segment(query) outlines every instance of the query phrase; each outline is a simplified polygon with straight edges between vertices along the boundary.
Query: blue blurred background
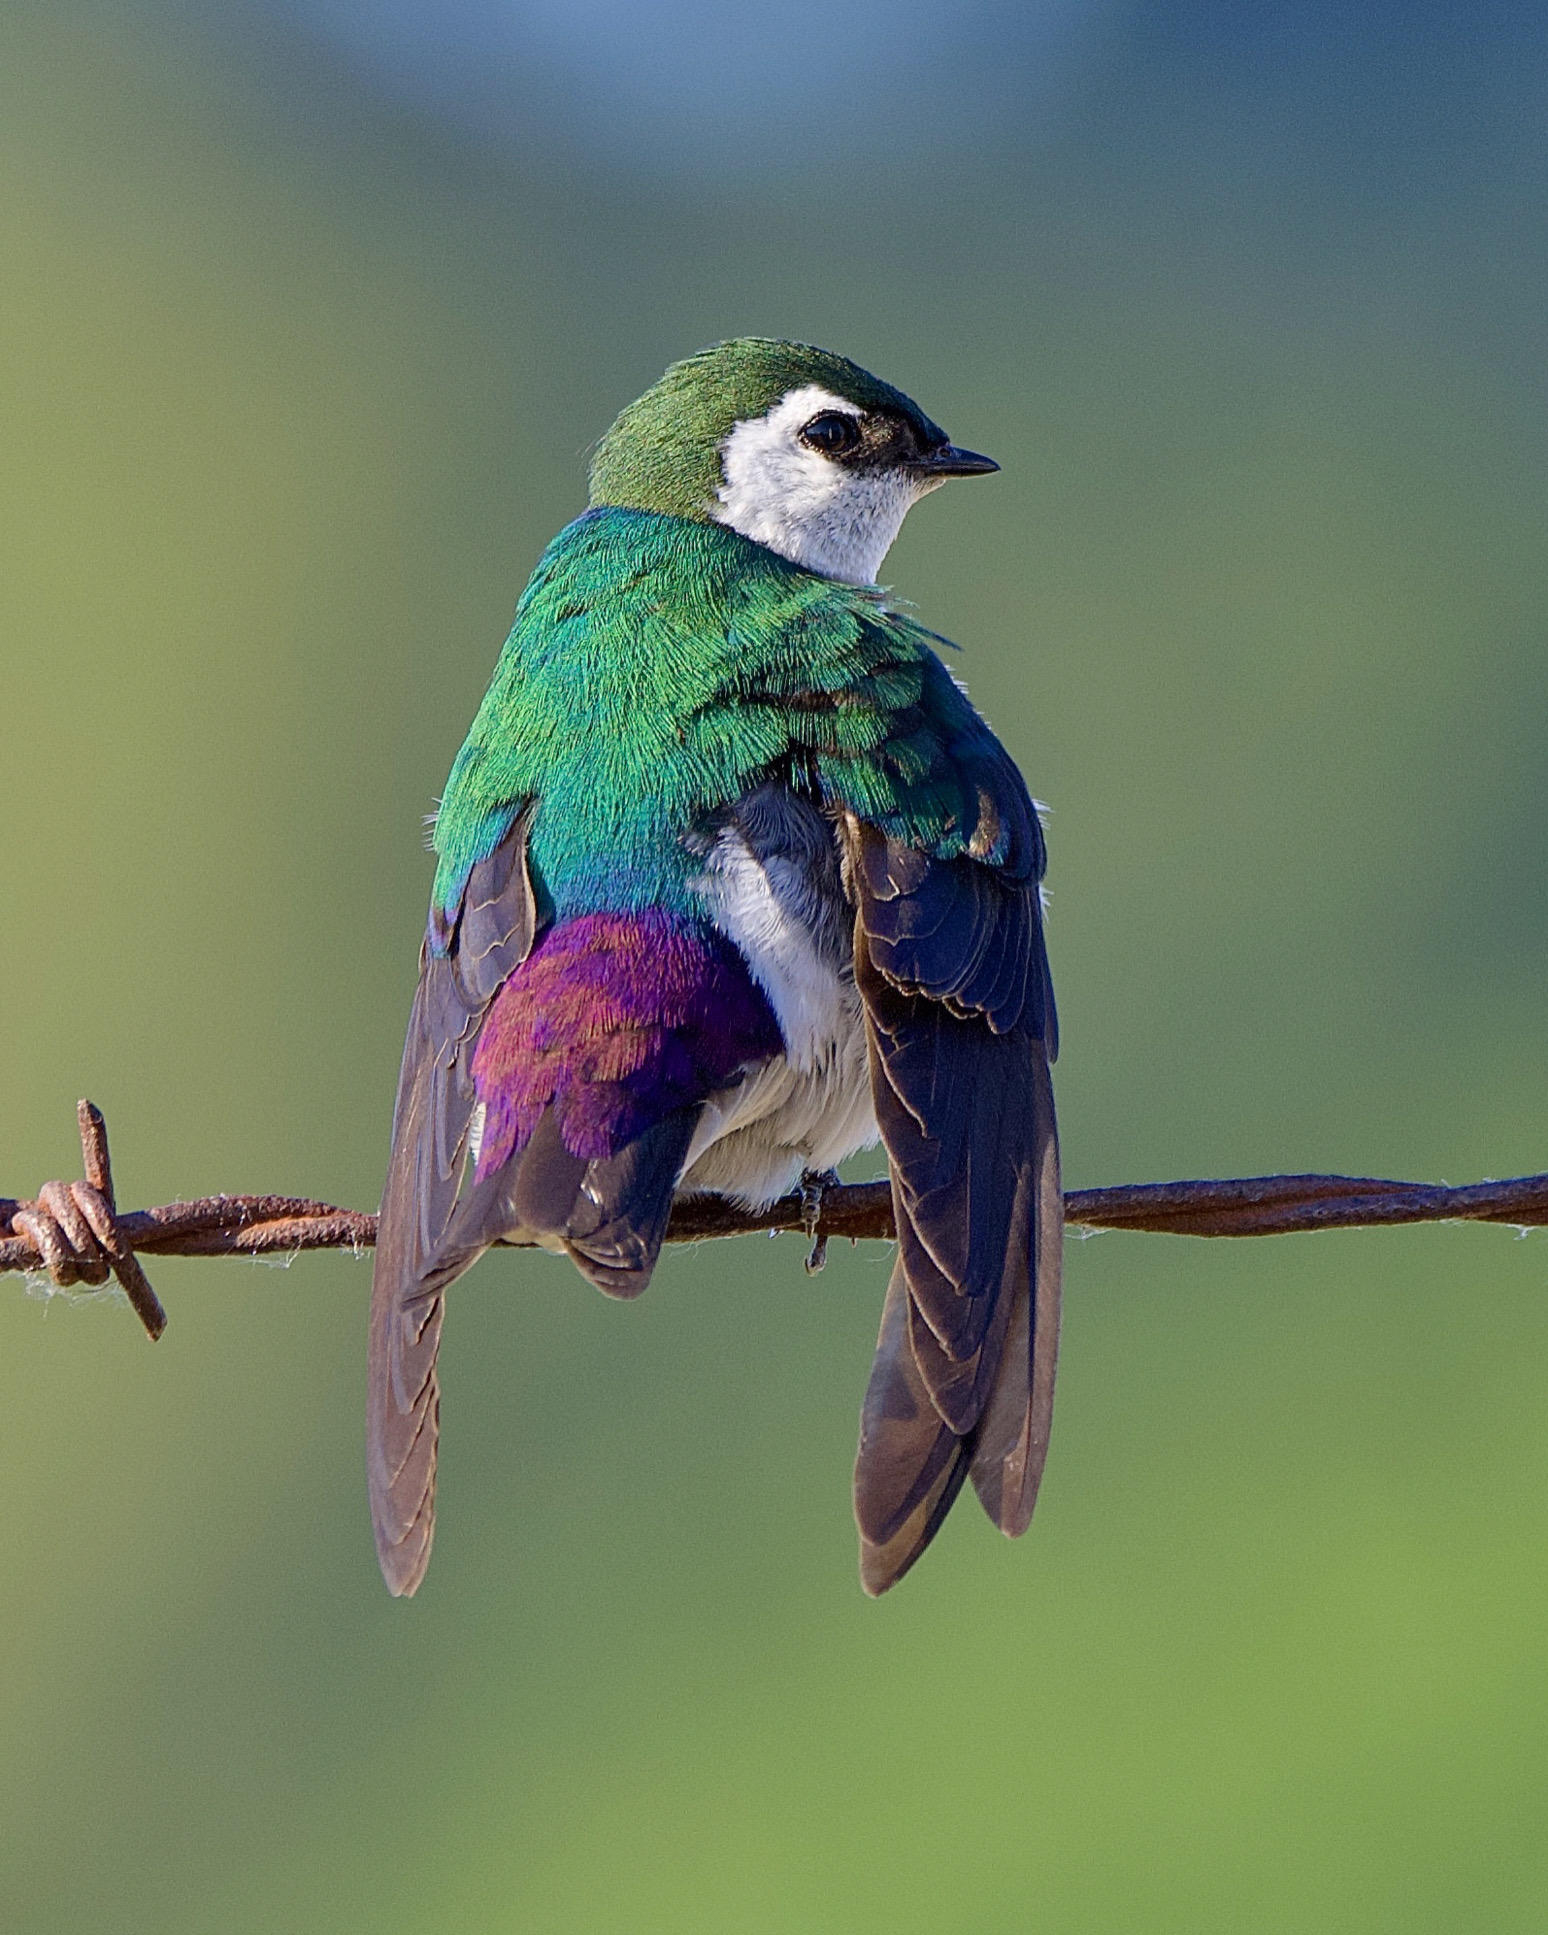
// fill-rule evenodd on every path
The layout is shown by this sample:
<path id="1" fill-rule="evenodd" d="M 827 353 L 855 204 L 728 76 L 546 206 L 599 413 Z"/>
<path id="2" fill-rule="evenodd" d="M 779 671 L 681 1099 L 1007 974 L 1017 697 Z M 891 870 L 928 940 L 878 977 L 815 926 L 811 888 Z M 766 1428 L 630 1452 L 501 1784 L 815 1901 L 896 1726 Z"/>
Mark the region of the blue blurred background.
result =
<path id="1" fill-rule="evenodd" d="M 5 889 L 0 1190 L 75 1172 L 74 1097 L 106 1108 L 126 1204 L 232 1188 L 375 1202 L 429 873 L 421 832 L 541 543 L 582 504 L 586 447 L 672 356 L 747 330 L 825 342 L 895 380 L 1005 474 L 918 510 L 887 575 L 967 651 L 961 669 L 1053 812 L 1052 945 L 1067 1039 L 1058 1082 L 1071 1184 L 1310 1167 L 1466 1179 L 1548 1167 L 1543 559 L 1547 30 L 1538 7 L 1097 1 L 625 6 L 614 0 L 12 2 L 0 22 Z M 609 1306 L 548 1258 L 493 1257 L 456 1291 L 448 1326 L 441 1538 L 421 1597 L 392 1604 L 375 1576 L 360 1469 L 366 1263 L 163 1262 L 152 1271 L 174 1322 L 154 1351 L 123 1312 L 0 1297 L 6 1564 L 0 1570 L 0 1914 L 14 1931 L 856 1931 L 1540 1930 L 1548 1897 L 1548 1237 L 1439 1228 L 1222 1245 L 1117 1235 L 1071 1245 L 1060 1414 L 1038 1523 L 1010 1547 L 964 1502 L 920 1571 L 875 1606 L 856 1586 L 847 1472 L 887 1258 L 847 1248 L 808 1282 L 792 1238 L 673 1252 L 641 1305 Z"/>

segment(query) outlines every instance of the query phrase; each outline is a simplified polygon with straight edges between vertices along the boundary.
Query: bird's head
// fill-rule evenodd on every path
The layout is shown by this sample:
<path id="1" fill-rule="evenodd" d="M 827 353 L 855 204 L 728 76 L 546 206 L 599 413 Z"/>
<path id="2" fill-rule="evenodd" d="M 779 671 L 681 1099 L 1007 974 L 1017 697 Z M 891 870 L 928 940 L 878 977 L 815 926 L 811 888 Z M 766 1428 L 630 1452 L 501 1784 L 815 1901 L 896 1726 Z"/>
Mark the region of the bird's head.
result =
<path id="1" fill-rule="evenodd" d="M 742 338 L 715 345 L 671 366 L 655 386 L 622 412 L 598 446 L 591 473 L 591 502 L 723 523 L 808 569 L 852 584 L 871 584 L 912 503 L 951 477 L 987 474 L 999 468 L 991 459 L 957 448 L 910 398 L 839 355 L 810 346 L 763 338 Z"/>

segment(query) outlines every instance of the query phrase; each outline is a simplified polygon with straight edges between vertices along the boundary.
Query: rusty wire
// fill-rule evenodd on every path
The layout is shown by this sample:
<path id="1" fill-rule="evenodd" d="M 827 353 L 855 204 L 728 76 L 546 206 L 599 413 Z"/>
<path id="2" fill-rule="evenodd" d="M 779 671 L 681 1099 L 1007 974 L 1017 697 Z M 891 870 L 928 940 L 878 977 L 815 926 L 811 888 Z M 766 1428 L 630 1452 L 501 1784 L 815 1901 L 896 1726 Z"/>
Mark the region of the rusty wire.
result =
<path id="1" fill-rule="evenodd" d="M 114 1274 L 152 1340 L 160 1335 L 168 1320 L 135 1254 L 202 1256 L 282 1254 L 328 1249 L 365 1250 L 375 1244 L 376 1216 L 306 1199 L 278 1196 L 217 1196 L 126 1213 L 116 1210 L 104 1117 L 84 1099 L 78 1105 L 84 1181 L 47 1183 L 33 1199 L 0 1198 L 0 1272 L 45 1272 L 56 1286 L 104 1284 Z M 1211 1237 L 1241 1237 L 1445 1221 L 1484 1221 L 1523 1229 L 1548 1224 L 1548 1174 L 1461 1186 L 1324 1175 L 1279 1176 L 1123 1185 L 1067 1193 L 1065 1218 L 1072 1226 Z M 684 1199 L 674 1209 L 666 1241 L 689 1242 L 760 1232 L 803 1232 L 814 1238 L 890 1239 L 894 1236 L 890 1184 L 881 1181 L 827 1187 L 817 1204 L 794 1193 L 755 1213 L 713 1196 Z"/>

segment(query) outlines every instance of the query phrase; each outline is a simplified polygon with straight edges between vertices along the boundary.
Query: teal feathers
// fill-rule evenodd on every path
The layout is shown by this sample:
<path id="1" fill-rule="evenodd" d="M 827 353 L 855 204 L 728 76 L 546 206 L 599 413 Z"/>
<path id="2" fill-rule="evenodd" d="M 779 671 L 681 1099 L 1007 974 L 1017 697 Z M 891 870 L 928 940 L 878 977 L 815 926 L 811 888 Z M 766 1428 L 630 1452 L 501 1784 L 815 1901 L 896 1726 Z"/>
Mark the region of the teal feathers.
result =
<path id="1" fill-rule="evenodd" d="M 588 511 L 552 541 L 523 595 L 489 690 L 454 766 L 436 824 L 436 907 L 453 907 L 472 866 L 497 847 L 526 799 L 539 798 L 528 859 L 541 904 L 557 919 L 596 908 L 693 910 L 698 859 L 685 841 L 702 820 L 770 775 L 794 776 L 899 840 L 943 858 L 965 852 L 996 865 L 1007 857 L 984 818 L 980 773 L 1004 755 L 932 649 L 933 634 L 887 605 L 880 593 L 812 575 L 722 526 L 624 509 Z"/>

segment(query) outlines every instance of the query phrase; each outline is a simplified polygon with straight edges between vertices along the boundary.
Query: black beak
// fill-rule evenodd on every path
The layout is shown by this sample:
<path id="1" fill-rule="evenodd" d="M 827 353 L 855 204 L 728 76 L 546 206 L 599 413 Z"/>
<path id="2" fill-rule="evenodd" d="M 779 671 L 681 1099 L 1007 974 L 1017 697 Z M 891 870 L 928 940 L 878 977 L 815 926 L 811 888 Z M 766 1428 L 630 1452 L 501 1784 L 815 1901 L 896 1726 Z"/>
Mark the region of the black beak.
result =
<path id="1" fill-rule="evenodd" d="M 948 444 L 917 459 L 912 467 L 930 480 L 992 474 L 1000 469 L 999 464 L 989 457 Z"/>

